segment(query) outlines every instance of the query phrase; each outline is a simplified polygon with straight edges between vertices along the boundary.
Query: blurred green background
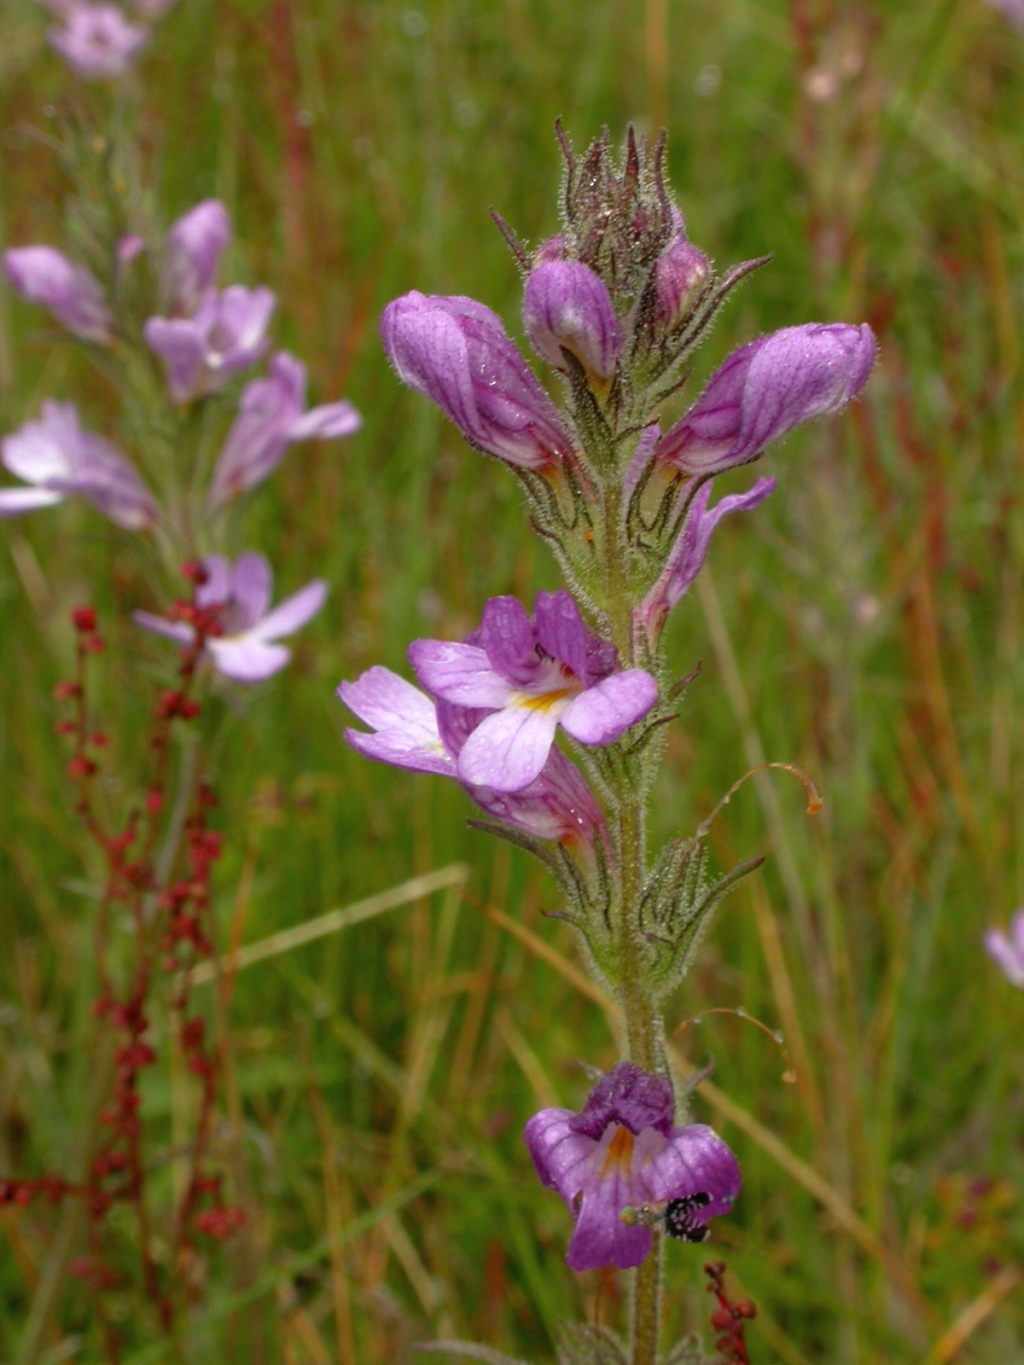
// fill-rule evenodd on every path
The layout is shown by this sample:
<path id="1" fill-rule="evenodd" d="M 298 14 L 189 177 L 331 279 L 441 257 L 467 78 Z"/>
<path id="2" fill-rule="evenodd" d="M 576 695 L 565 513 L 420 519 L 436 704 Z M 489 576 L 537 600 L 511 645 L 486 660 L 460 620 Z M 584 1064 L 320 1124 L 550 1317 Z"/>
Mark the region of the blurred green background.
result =
<path id="1" fill-rule="evenodd" d="M 578 1104 L 589 1083 L 574 1059 L 605 1067 L 616 1059 L 608 1020 L 562 964 L 580 962 L 546 874 L 464 826 L 469 804 L 452 785 L 372 766 L 345 748 L 335 684 L 377 661 L 400 669 L 411 637 L 464 633 L 489 595 L 555 585 L 554 563 L 528 531 L 515 483 L 392 376 L 375 326 L 384 303 L 406 289 L 470 294 L 498 309 L 518 336 L 519 275 L 486 210 L 493 204 L 530 243 L 557 229 L 557 115 L 580 148 L 601 128 L 669 126 L 669 171 L 692 237 L 720 263 L 775 253 L 728 307 L 694 377 L 760 330 L 816 319 L 872 322 L 881 357 L 865 398 L 835 423 L 799 432 L 762 462 L 780 486 L 766 507 L 719 530 L 705 574 L 670 626 L 674 663 L 703 670 L 688 693 L 653 809 L 659 835 L 690 831 L 734 780 L 761 758 L 800 763 L 819 783 L 826 806 L 809 820 L 799 786 L 777 775 L 747 785 L 714 828 L 717 861 L 767 853 L 765 869 L 731 896 L 668 1020 L 669 1030 L 713 1007 L 743 1008 L 785 1035 L 797 1082 L 771 1039 L 731 1014 L 707 1015 L 677 1039 L 693 1065 L 712 1057 L 728 1111 L 695 1101 L 741 1156 L 745 1192 L 708 1247 L 668 1247 L 667 1317 L 676 1336 L 707 1320 L 700 1268 L 710 1251 L 760 1307 L 749 1337 L 756 1362 L 1024 1362 L 1024 1317 L 1016 1269 L 1024 1252 L 1024 1002 L 982 953 L 981 933 L 1024 901 L 1024 760 L 1022 279 L 1024 36 L 981 0 L 420 0 L 178 0 L 139 66 L 146 161 L 168 220 L 208 194 L 225 200 L 237 229 L 224 277 L 271 284 L 281 299 L 275 338 L 308 361 L 315 401 L 350 396 L 366 419 L 354 440 L 297 448 L 248 516 L 246 543 L 271 555 L 282 593 L 322 574 L 332 596 L 278 680 L 214 708 L 226 854 L 218 872 L 220 940 L 249 942 L 460 859 L 472 867 L 464 898 L 441 893 L 246 969 L 216 1022 L 228 1074 L 219 1155 L 248 1225 L 209 1265 L 210 1287 L 182 1359 L 302 1363 L 412 1361 L 411 1343 L 436 1334 L 478 1339 L 534 1362 L 553 1359 L 552 1330 L 566 1316 L 622 1325 L 623 1287 L 615 1276 L 567 1272 L 568 1212 L 537 1184 L 520 1137 L 523 1121 L 542 1103 Z M 123 773 L 142 771 L 137 745 L 160 653 L 129 621 L 146 592 L 132 548 L 86 507 L 70 505 L 4 526 L 0 561 L 0 1173 L 35 1174 L 69 1160 L 90 1063 L 81 1047 L 92 993 L 90 853 L 72 816 L 50 690 L 71 664 L 70 605 L 97 600 L 111 644 L 95 675 Z M 0 245 L 58 239 L 52 213 L 65 193 L 55 161 L 21 133 L 71 81 L 45 44 L 46 13 L 30 0 L 5 0 L 0 17 Z M 78 399 L 90 426 L 103 430 L 113 404 L 31 307 L 0 293 L 0 431 L 13 430 L 50 394 Z M 53 1211 L 2 1212 L 0 1358 L 11 1360 L 53 1238 Z M 174 1055 L 146 1090 L 158 1150 L 186 1131 L 194 1095 Z M 84 1290 L 71 1283 L 43 1360 L 102 1359 Z M 123 1304 L 128 1361 L 162 1358 L 131 1304 Z M 547 959 L 484 912 L 501 909 L 559 956 Z"/>

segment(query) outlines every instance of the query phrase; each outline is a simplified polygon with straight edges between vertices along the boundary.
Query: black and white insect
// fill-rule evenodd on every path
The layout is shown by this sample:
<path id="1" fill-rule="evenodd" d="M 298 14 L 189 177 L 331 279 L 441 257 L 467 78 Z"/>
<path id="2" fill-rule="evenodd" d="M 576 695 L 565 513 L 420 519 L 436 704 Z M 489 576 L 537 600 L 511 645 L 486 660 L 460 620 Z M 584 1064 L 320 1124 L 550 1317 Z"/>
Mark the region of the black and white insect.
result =
<path id="1" fill-rule="evenodd" d="M 706 1223 L 693 1215 L 708 1206 L 711 1201 L 710 1195 L 704 1191 L 669 1201 L 665 1209 L 665 1230 L 668 1236 L 680 1241 L 691 1243 L 701 1243 L 709 1237 L 710 1231 Z"/>

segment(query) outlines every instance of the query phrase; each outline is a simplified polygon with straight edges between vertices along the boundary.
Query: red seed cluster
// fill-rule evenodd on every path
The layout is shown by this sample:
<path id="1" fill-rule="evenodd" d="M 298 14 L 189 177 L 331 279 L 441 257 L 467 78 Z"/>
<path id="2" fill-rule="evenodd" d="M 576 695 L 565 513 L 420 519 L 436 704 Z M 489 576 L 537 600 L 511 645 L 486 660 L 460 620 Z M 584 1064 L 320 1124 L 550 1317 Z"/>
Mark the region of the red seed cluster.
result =
<path id="1" fill-rule="evenodd" d="M 113 1078 L 100 1120 L 100 1137 L 83 1183 L 75 1185 L 52 1173 L 26 1180 L 0 1179 L 0 1206 L 25 1207 L 40 1197 L 54 1204 L 68 1197 L 82 1200 L 88 1219 L 88 1254 L 74 1264 L 74 1274 L 97 1295 L 123 1289 L 136 1274 L 167 1331 L 191 1292 L 189 1268 L 197 1256 L 196 1237 L 224 1240 L 243 1224 L 244 1212 L 224 1203 L 220 1177 L 207 1169 L 220 1073 L 218 1051 L 208 1043 L 204 1018 L 188 1014 L 192 967 L 214 953 L 209 928 L 212 874 L 222 851 L 223 837 L 207 825 L 217 797 L 203 780 L 191 791 L 189 812 L 180 833 L 170 883 L 158 883 L 156 850 L 165 841 L 171 728 L 175 721 L 193 722 L 201 712 L 192 690 L 206 637 L 221 633 L 216 611 L 201 610 L 192 599 L 172 614 L 192 627 L 195 637 L 181 649 L 177 686 L 161 691 L 153 706 L 149 747 L 152 767 L 142 801 L 112 826 L 91 780 L 109 746 L 107 733 L 90 722 L 87 688 L 88 658 L 103 648 L 94 607 L 80 607 L 71 614 L 76 637 L 76 676 L 57 685 L 53 696 L 70 710 L 55 726 L 72 744 L 67 770 L 77 787 L 76 811 L 104 859 L 106 879 L 97 925 L 96 950 L 101 989 L 91 1011 L 113 1059 Z M 136 1206 L 140 1230 L 148 1227 L 146 1138 L 140 1083 L 144 1072 L 158 1060 L 150 1025 L 151 996 L 162 972 L 174 974 L 171 996 L 181 1050 L 200 1087 L 197 1126 L 189 1157 L 187 1186 L 175 1209 L 170 1230 L 171 1264 L 166 1270 L 155 1255 L 150 1234 L 143 1230 L 128 1262 L 114 1254 L 121 1234 L 108 1214 L 117 1203 Z M 108 960 L 108 921 L 115 910 L 133 924 L 134 959 L 125 966 Z M 189 565 L 183 572 L 195 587 L 207 580 L 202 564 Z"/>
<path id="2" fill-rule="evenodd" d="M 724 1262 L 705 1263 L 704 1270 L 709 1279 L 707 1291 L 714 1294 L 719 1304 L 718 1309 L 712 1314 L 711 1324 L 717 1334 L 715 1345 L 723 1360 L 731 1365 L 750 1365 L 745 1336 L 746 1322 L 756 1317 L 756 1306 L 747 1298 L 734 1303 L 729 1298 L 724 1282 L 726 1267 Z"/>

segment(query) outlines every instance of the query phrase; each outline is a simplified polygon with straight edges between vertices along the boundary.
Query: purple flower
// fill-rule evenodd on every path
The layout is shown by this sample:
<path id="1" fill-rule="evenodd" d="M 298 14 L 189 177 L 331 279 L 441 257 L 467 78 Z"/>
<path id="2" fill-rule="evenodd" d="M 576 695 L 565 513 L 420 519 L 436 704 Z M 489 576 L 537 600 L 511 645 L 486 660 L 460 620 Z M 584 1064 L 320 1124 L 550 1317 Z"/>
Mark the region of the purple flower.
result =
<path id="1" fill-rule="evenodd" d="M 688 240 L 684 227 L 680 226 L 679 230 L 656 262 L 654 274 L 655 299 L 653 321 L 659 333 L 669 332 L 686 318 L 710 274 L 711 267 L 707 256 Z"/>
<path id="2" fill-rule="evenodd" d="M 105 301 L 101 285 L 85 267 L 75 264 L 59 251 L 49 246 L 34 245 L 5 250 L 3 260 L 5 273 L 12 287 L 27 300 L 45 305 L 70 332 L 84 339 L 103 343 L 110 341 L 112 318 Z"/>
<path id="3" fill-rule="evenodd" d="M 138 234 L 132 233 L 124 235 L 119 239 L 116 250 L 116 257 L 118 265 L 123 268 L 131 264 L 145 249 L 145 242 L 142 236 Z"/>
<path id="4" fill-rule="evenodd" d="M 615 371 L 623 344 L 622 332 L 605 285 L 596 273 L 579 262 L 549 261 L 534 268 L 527 281 L 524 295 L 523 319 L 526 332 L 539 355 L 561 371 L 566 368 L 563 347 L 574 355 L 586 371 L 602 380 L 610 379 Z"/>
<path id="5" fill-rule="evenodd" d="M 425 639 L 412 642 L 408 655 L 421 683 L 435 697 L 461 706 L 491 711 L 467 737 L 457 759 L 457 771 L 461 781 L 503 792 L 520 792 L 536 779 L 546 763 L 559 724 L 574 738 L 585 745 L 609 745 L 649 712 L 658 697 L 655 679 L 643 670 L 616 671 L 616 651 L 587 629 L 569 592 L 538 593 L 533 620 L 514 597 L 492 598 L 485 607 L 481 628 L 473 642 L 455 643 Z"/>
<path id="6" fill-rule="evenodd" d="M 226 209 L 218 200 L 204 200 L 175 221 L 168 230 L 165 241 L 164 285 L 173 312 L 190 313 L 197 308 L 214 282 L 220 258 L 231 237 L 230 221 Z"/>
<path id="7" fill-rule="evenodd" d="M 1024 0 L 989 0 L 989 4 L 994 8 L 999 10 L 1004 16 L 1020 28 L 1024 28 Z"/>
<path id="8" fill-rule="evenodd" d="M 662 575 L 637 610 L 636 615 L 654 644 L 671 608 L 691 587 L 705 560 L 713 532 L 722 517 L 734 511 L 749 510 L 759 505 L 776 489 L 775 477 L 758 479 L 754 486 L 745 493 L 728 495 L 709 510 L 707 506 L 713 481 L 708 479 L 695 494 L 684 523 Z"/>
<path id="9" fill-rule="evenodd" d="M 357 717 L 372 728 L 372 734 L 350 728 L 345 733 L 348 743 L 365 756 L 407 769 L 458 778 L 457 761 L 466 740 L 487 713 L 432 700 L 414 686 L 383 666 L 374 666 L 353 683 L 341 682 L 337 695 Z M 475 802 L 490 815 L 539 838 L 592 848 L 599 833 L 605 838 L 605 821 L 582 773 L 554 746 L 540 774 L 523 790 L 510 794 L 466 783 L 462 784 Z"/>
<path id="10" fill-rule="evenodd" d="M 144 335 L 148 344 L 166 363 L 169 393 L 177 402 L 184 402 L 197 394 L 218 391 L 232 375 L 256 362 L 267 347 L 265 332 L 275 305 L 275 297 L 269 289 L 261 287 L 251 290 L 241 286 L 232 286 L 220 293 L 209 289 L 192 318 L 151 317 L 145 324 Z"/>
<path id="11" fill-rule="evenodd" d="M 627 1225 L 620 1217 L 625 1209 L 646 1205 L 665 1205 L 667 1231 L 685 1241 L 703 1241 L 710 1218 L 728 1213 L 742 1186 L 739 1165 L 727 1145 L 705 1125 L 673 1126 L 674 1104 L 670 1082 L 624 1061 L 598 1082 L 580 1113 L 558 1108 L 543 1110 L 527 1121 L 524 1137 L 542 1183 L 559 1194 L 577 1219 L 567 1256 L 568 1265 L 579 1272 L 611 1265 L 624 1270 L 640 1264 L 651 1250 L 652 1234 L 649 1226 Z"/>
<path id="12" fill-rule="evenodd" d="M 281 670 L 290 661 L 291 650 L 276 642 L 303 627 L 320 609 L 327 595 L 327 585 L 322 579 L 311 582 L 270 611 L 273 573 L 263 554 L 249 552 L 238 556 L 233 565 L 220 556 L 209 556 L 202 560 L 208 579 L 196 592 L 196 604 L 206 610 L 217 608 L 222 635 L 208 638 L 205 646 L 217 671 L 229 679 L 244 683 L 259 683 Z M 191 625 L 167 619 L 139 610 L 133 616 L 139 625 L 184 645 L 192 643 L 196 635 Z"/>
<path id="13" fill-rule="evenodd" d="M 115 78 L 123 74 L 149 36 L 146 27 L 129 23 L 120 8 L 113 4 L 69 3 L 64 12 L 64 28 L 50 30 L 49 40 L 53 48 L 64 58 L 75 73 L 86 79 Z"/>
<path id="14" fill-rule="evenodd" d="M 382 316 L 381 329 L 385 350 L 401 381 L 435 401 L 471 444 L 515 466 L 533 470 L 546 470 L 572 455 L 572 443 L 556 409 L 494 312 L 477 302 L 461 296 L 426 296 L 414 291 L 390 303 Z"/>
<path id="15" fill-rule="evenodd" d="M 32 487 L 0 489 L 0 516 L 8 517 L 59 502 L 67 495 L 78 494 L 91 502 L 105 515 L 126 529 L 141 530 L 152 526 L 159 514 L 153 498 L 132 464 L 114 447 L 98 435 L 81 430 L 75 406 L 47 400 L 42 406 L 42 420 L 28 423 L 0 443 L 0 456 L 7 469 Z"/>
<path id="16" fill-rule="evenodd" d="M 1019 909 L 1011 919 L 1008 934 L 996 929 L 989 929 L 984 936 L 984 945 L 986 949 L 1011 984 L 1019 988 L 1024 988 L 1024 909 Z"/>
<path id="17" fill-rule="evenodd" d="M 306 410 L 306 370 L 304 365 L 288 353 L 280 352 L 271 357 L 269 377 L 252 381 L 242 392 L 239 413 L 229 433 L 214 470 L 209 496 L 211 510 L 268 477 L 281 461 L 289 444 L 303 440 L 339 438 L 353 434 L 361 425 L 361 417 L 350 402 L 340 401 Z"/>
<path id="18" fill-rule="evenodd" d="M 739 348 L 719 367 L 694 405 L 659 441 L 654 458 L 687 475 L 712 474 L 756 460 L 767 446 L 805 420 L 837 412 L 864 387 L 874 362 L 876 343 L 869 325 L 810 324 L 782 329 Z"/>

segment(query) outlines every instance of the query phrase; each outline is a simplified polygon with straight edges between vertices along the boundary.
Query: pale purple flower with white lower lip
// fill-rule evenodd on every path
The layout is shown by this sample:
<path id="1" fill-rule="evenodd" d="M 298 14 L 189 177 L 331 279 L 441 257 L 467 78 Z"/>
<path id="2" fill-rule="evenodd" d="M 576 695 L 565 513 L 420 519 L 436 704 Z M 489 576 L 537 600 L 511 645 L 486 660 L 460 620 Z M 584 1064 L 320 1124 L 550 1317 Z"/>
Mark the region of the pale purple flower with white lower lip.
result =
<path id="1" fill-rule="evenodd" d="M 309 439 L 323 440 L 348 436 L 359 429 L 362 419 L 352 404 L 344 400 L 306 410 L 306 367 L 284 351 L 272 356 L 269 377 L 255 380 L 247 385 L 241 396 L 239 413 L 229 433 L 214 470 L 209 496 L 209 506 L 214 510 L 234 496 L 267 478 L 281 461 L 289 444 Z"/>
<path id="2" fill-rule="evenodd" d="M 469 443 L 519 468 L 546 471 L 572 455 L 572 442 L 555 407 L 496 314 L 475 300 L 460 296 L 426 296 L 414 290 L 389 304 L 381 319 L 381 331 L 385 350 L 401 381 L 432 399 L 458 428 Z"/>
<path id="3" fill-rule="evenodd" d="M 267 349 L 266 330 L 276 302 L 273 293 L 265 287 L 249 288 L 233 285 L 221 292 L 209 290 L 193 316 L 178 318 L 151 317 L 143 328 L 147 344 L 165 361 L 168 388 L 174 401 L 183 402 L 199 394 L 214 392 L 222 388 L 232 375 L 254 364 Z"/>
<path id="4" fill-rule="evenodd" d="M 806 420 L 838 412 L 865 386 L 874 362 L 877 344 L 869 325 L 807 324 L 781 330 L 751 342 L 731 354 L 710 379 L 702 394 L 684 416 L 662 436 L 655 450 L 655 460 L 688 475 L 714 474 L 755 460 L 767 446 Z"/>
<path id="5" fill-rule="evenodd" d="M 344 733 L 351 746 L 367 757 L 411 770 L 458 779 L 457 760 L 465 741 L 488 713 L 434 701 L 391 670 L 375 665 L 353 683 L 341 682 L 337 695 L 359 719 L 373 728 L 371 733 L 350 728 Z M 487 787 L 462 784 L 475 802 L 490 815 L 539 838 L 592 849 L 598 835 L 607 843 L 605 820 L 582 774 L 557 748 L 553 748 L 539 776 L 519 793 L 501 793 Z"/>
<path id="6" fill-rule="evenodd" d="M 598 275 L 581 262 L 548 261 L 532 270 L 526 282 L 523 305 L 523 321 L 526 332 L 539 355 L 561 371 L 567 368 L 563 348 L 573 354 L 587 372 L 601 380 L 610 379 L 615 371 L 623 344 L 622 331 L 606 287 Z"/>
<path id="7" fill-rule="evenodd" d="M 722 517 L 734 511 L 749 510 L 759 505 L 775 490 L 775 477 L 759 478 L 754 486 L 745 493 L 726 495 L 711 509 L 707 508 L 713 480 L 708 480 L 695 493 L 683 526 L 660 578 L 636 611 L 636 618 L 646 631 L 651 644 L 655 645 L 669 611 L 691 587 L 705 561 L 713 532 Z"/>
<path id="8" fill-rule="evenodd" d="M 709 1219 L 729 1212 L 741 1187 L 741 1171 L 729 1147 L 705 1125 L 674 1126 L 673 1092 L 668 1081 L 625 1061 L 598 1081 L 581 1113 L 559 1108 L 542 1110 L 528 1121 L 523 1135 L 542 1183 L 559 1194 L 577 1219 L 567 1256 L 569 1266 L 579 1272 L 609 1266 L 627 1270 L 640 1264 L 651 1250 L 651 1227 L 623 1222 L 623 1210 L 644 1205 L 672 1205 L 676 1201 L 689 1210 L 678 1235 L 689 1241 L 702 1241 Z"/>
<path id="9" fill-rule="evenodd" d="M 984 937 L 984 946 L 1010 983 L 1019 988 L 1024 988 L 1024 909 L 1019 909 L 1011 919 L 1008 933 L 993 928 L 988 930 Z"/>
<path id="10" fill-rule="evenodd" d="M 83 339 L 103 343 L 109 342 L 112 328 L 112 316 L 106 303 L 101 285 L 86 268 L 73 262 L 57 249 L 42 244 L 5 250 L 3 257 L 5 274 L 13 288 L 24 298 L 47 307 L 70 332 Z"/>
<path id="11" fill-rule="evenodd" d="M 70 495 L 83 496 L 114 522 L 130 530 L 144 530 L 153 525 L 158 515 L 157 505 L 133 465 L 114 446 L 96 434 L 82 430 L 74 405 L 47 400 L 43 403 L 41 420 L 27 423 L 0 443 L 0 455 L 6 468 L 30 486 L 0 489 L 0 517 L 10 517 L 38 508 L 54 505 Z"/>
<path id="12" fill-rule="evenodd" d="M 204 646 L 216 670 L 227 679 L 243 683 L 258 683 L 277 673 L 290 661 L 291 651 L 277 641 L 295 633 L 318 613 L 327 595 L 327 584 L 322 580 L 314 580 L 270 610 L 273 576 L 269 563 L 261 553 L 249 552 L 240 555 L 232 564 L 221 556 L 207 556 L 202 562 L 208 578 L 196 591 L 196 605 L 208 610 L 217 608 L 221 635 L 207 638 Z M 169 620 L 144 611 L 136 611 L 133 619 L 145 628 L 186 646 L 195 640 L 195 632 L 188 623 Z"/>
<path id="13" fill-rule="evenodd" d="M 168 230 L 165 240 L 164 286 L 173 312 L 190 313 L 195 310 L 214 283 L 220 258 L 231 237 L 231 225 L 225 206 L 213 198 L 201 202 L 176 220 Z"/>
<path id="14" fill-rule="evenodd" d="M 616 671 L 616 650 L 588 630 L 570 593 L 562 590 L 537 596 L 533 621 L 515 598 L 501 597 L 489 600 L 475 642 L 460 643 L 423 639 L 412 642 L 408 655 L 421 683 L 434 697 L 466 707 L 491 711 L 467 738 L 456 760 L 460 780 L 504 792 L 520 792 L 539 775 L 551 750 L 558 725 L 580 743 L 592 746 L 609 745 L 649 712 L 657 699 L 657 685 L 651 674 L 639 669 Z"/>
<path id="15" fill-rule="evenodd" d="M 52 47 L 64 58 L 76 74 L 86 79 L 116 78 L 124 73 L 149 36 L 146 27 L 129 23 L 120 8 L 113 4 L 70 3 L 64 11 L 64 28 L 51 30 L 48 36 Z"/>

